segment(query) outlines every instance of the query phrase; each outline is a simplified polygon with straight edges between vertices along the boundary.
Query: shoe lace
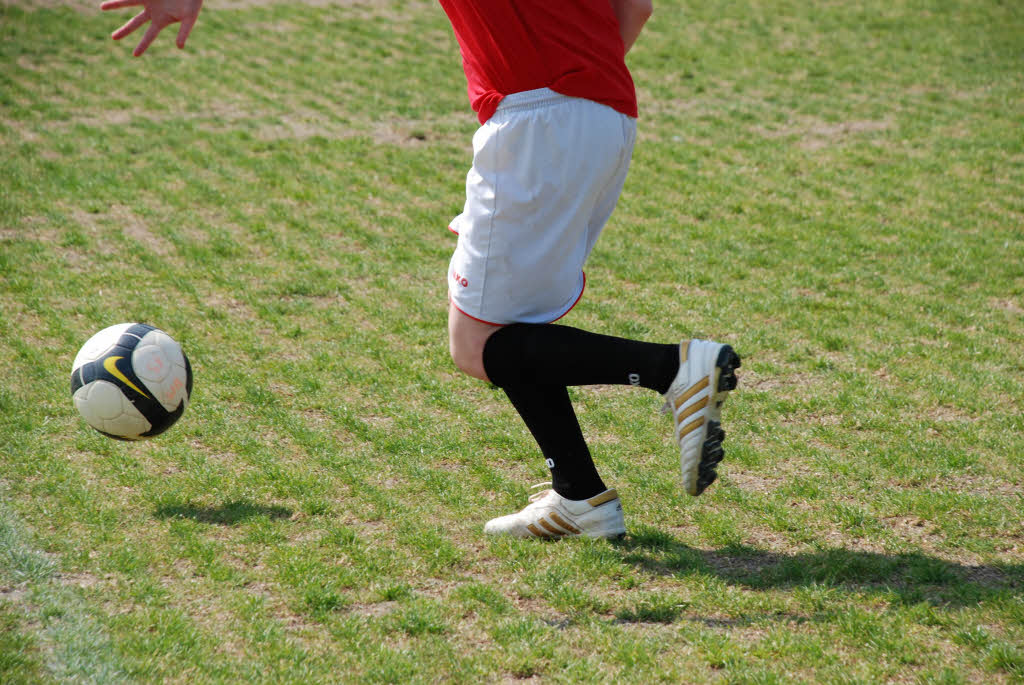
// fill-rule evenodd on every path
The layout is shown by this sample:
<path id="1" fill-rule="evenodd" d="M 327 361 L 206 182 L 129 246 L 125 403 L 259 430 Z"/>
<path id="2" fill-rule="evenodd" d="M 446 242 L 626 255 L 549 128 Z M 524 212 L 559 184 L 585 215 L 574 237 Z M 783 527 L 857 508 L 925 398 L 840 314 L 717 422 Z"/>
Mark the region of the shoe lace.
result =
<path id="1" fill-rule="evenodd" d="M 531 486 L 530 490 L 536 490 L 539 488 L 545 488 L 547 489 L 532 493 L 528 498 L 528 501 L 532 503 L 537 501 L 546 496 L 551 489 L 552 483 L 550 482 L 543 482 Z"/>

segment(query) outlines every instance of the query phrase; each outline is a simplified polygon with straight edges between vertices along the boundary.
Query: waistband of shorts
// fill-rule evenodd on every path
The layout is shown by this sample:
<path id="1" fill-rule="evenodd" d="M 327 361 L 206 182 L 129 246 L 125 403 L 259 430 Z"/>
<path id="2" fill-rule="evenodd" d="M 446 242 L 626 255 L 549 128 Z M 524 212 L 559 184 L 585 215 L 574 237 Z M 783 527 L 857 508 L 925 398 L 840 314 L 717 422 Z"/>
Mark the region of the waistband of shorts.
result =
<path id="1" fill-rule="evenodd" d="M 509 94 L 503 97 L 495 113 L 503 113 L 515 111 L 529 110 L 563 102 L 572 98 L 554 91 L 546 87 L 542 88 Z"/>

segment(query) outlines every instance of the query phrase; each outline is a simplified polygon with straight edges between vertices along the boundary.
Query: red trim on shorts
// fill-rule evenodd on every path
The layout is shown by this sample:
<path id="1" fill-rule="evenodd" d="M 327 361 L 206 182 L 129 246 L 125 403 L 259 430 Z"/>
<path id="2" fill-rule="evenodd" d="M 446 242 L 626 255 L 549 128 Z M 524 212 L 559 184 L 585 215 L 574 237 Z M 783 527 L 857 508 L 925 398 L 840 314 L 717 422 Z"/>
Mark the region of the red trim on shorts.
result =
<path id="1" fill-rule="evenodd" d="M 449 293 L 449 300 L 450 304 L 454 307 L 461 313 L 467 317 L 475 321 L 489 325 L 499 327 L 504 326 L 509 324 L 500 324 L 480 319 L 469 314 L 464 311 L 460 308 L 454 302 Z"/>
<path id="2" fill-rule="evenodd" d="M 583 277 L 583 286 L 579 295 L 567 311 L 561 315 L 551 322 L 552 323 L 559 320 L 568 314 L 578 303 L 582 297 L 586 287 L 586 277 L 585 272 L 581 270 L 581 273 Z"/>
<path id="3" fill-rule="evenodd" d="M 459 234 L 459 232 L 454 229 L 453 229 L 451 225 L 449 225 L 448 228 L 449 231 L 458 236 Z"/>

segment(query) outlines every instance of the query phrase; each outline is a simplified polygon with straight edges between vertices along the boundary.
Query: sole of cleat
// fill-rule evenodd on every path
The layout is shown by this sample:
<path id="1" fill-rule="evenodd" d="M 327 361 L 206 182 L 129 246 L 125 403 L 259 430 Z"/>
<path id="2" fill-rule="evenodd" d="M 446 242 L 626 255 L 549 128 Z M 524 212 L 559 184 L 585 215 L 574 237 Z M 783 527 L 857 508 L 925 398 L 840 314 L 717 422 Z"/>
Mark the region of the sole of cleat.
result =
<path id="1" fill-rule="evenodd" d="M 698 467 L 698 474 L 694 496 L 698 496 L 717 479 L 717 467 L 724 457 L 723 443 L 725 438 L 725 432 L 719 421 L 709 421 Z M 737 387 L 737 379 L 735 370 L 741 366 L 741 359 L 729 345 L 723 345 L 716 360 L 716 369 L 717 381 L 715 385 L 717 392 L 714 398 L 717 407 L 721 408 L 729 393 Z"/>
<path id="2" fill-rule="evenodd" d="M 716 366 L 718 370 L 718 377 L 717 390 L 719 393 L 732 391 L 737 385 L 737 378 L 735 374 L 735 370 L 741 367 L 741 360 L 730 345 L 723 345 L 716 359 Z"/>
<path id="3" fill-rule="evenodd" d="M 696 486 L 698 496 L 717 479 L 716 467 L 724 457 L 723 441 L 726 435 L 720 423 L 712 421 L 708 426 L 707 437 L 703 445 L 701 459 L 698 468 L 698 476 Z"/>

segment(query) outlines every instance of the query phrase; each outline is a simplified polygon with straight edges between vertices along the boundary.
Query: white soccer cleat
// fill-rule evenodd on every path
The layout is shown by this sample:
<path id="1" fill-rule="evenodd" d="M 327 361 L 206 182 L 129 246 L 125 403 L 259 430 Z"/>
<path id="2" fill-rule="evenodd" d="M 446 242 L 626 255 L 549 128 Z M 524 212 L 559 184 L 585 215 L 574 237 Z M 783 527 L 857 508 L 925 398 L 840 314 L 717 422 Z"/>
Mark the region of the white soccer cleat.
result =
<path id="1" fill-rule="evenodd" d="M 666 402 L 664 410 L 673 414 L 675 439 L 679 446 L 683 484 L 687 494 L 699 496 L 717 478 L 716 467 L 725 454 L 721 444 L 726 436 L 721 426 L 721 408 L 730 391 L 737 386 L 735 371 L 741 364 L 740 358 L 729 345 L 694 339 L 680 342 L 680 368 L 669 389 L 665 394 Z"/>
<path id="2" fill-rule="evenodd" d="M 532 494 L 529 498 L 530 504 L 517 513 L 496 518 L 487 522 L 483 531 L 489 535 L 507 535 L 525 538 L 548 538 L 555 539 L 578 536 L 611 538 L 624 536 L 625 532 L 623 513 L 620 500 L 615 489 L 609 489 L 589 499 L 576 501 L 563 498 L 551 489 Z"/>

